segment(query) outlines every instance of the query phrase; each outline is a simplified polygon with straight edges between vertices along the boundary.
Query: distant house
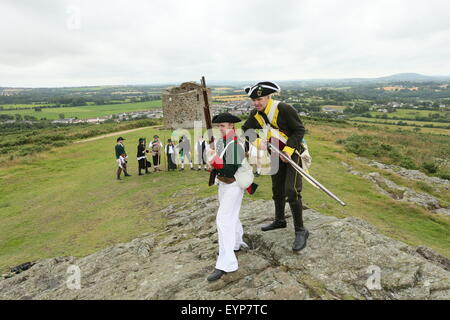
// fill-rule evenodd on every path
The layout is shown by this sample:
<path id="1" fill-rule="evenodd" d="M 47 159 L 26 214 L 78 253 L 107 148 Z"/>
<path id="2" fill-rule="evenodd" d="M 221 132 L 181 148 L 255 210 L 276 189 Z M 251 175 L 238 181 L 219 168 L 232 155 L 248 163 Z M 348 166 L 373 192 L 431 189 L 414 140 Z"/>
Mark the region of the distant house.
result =
<path id="1" fill-rule="evenodd" d="M 74 122 L 76 120 L 73 118 L 68 118 L 66 119 L 61 119 L 53 120 L 52 123 L 55 124 L 70 124 Z"/>
<path id="2" fill-rule="evenodd" d="M 87 124 L 88 123 L 92 123 L 91 124 L 93 123 L 96 124 L 105 122 L 108 119 L 102 118 L 92 118 L 90 119 L 86 119 Z"/>
<path id="3" fill-rule="evenodd" d="M 343 113 L 343 110 L 341 109 L 330 107 L 325 106 L 322 108 L 322 112 L 323 111 L 327 113 Z"/>

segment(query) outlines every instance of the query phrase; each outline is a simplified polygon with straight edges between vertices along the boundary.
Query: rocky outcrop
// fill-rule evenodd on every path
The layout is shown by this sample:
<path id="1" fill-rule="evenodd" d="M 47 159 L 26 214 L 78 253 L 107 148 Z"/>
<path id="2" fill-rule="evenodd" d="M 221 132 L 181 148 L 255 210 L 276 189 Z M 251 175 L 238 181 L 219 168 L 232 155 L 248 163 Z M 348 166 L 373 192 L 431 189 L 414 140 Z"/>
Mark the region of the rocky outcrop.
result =
<path id="1" fill-rule="evenodd" d="M 360 176 L 372 182 L 376 187 L 379 192 L 388 196 L 395 200 L 412 203 L 422 207 L 434 213 L 441 214 L 450 214 L 450 208 L 442 207 L 439 200 L 430 194 L 421 192 L 417 192 L 409 188 L 398 185 L 392 181 L 384 177 L 379 172 L 372 172 L 367 174 L 354 170 L 352 166 L 342 161 L 342 164 L 349 172 L 351 174 Z"/>
<path id="2" fill-rule="evenodd" d="M 309 209 L 304 212 L 305 224 L 310 231 L 308 246 L 296 255 L 291 249 L 294 234 L 290 216 L 287 228 L 266 233 L 260 232 L 260 226 L 271 219 L 274 210 L 272 201 L 245 201 L 241 213 L 248 249 L 237 253 L 240 269 L 236 272 L 227 274 L 217 282 L 208 283 L 205 278 L 213 270 L 218 249 L 215 216 L 218 204 L 215 197 L 193 201 L 180 208 L 170 207 L 162 211 L 168 221 L 165 231 L 157 234 L 147 234 L 128 243 L 120 244 L 83 258 L 67 257 L 37 261 L 30 269 L 8 279 L 0 280 L 0 299 L 450 299 L 450 281 L 449 260 L 427 248 L 410 246 L 382 235 L 372 226 L 362 220 L 354 218 L 338 219 Z M 70 267 L 74 265 L 80 270 L 80 289 L 68 288 L 67 281 L 71 279 Z"/>
<path id="3" fill-rule="evenodd" d="M 406 187 L 399 186 L 390 180 L 375 172 L 363 176 L 373 182 L 378 188 L 381 192 L 388 195 L 394 199 L 412 203 L 423 207 L 429 210 L 435 210 L 441 208 L 439 201 L 434 197 L 428 194 L 424 193 L 420 193 Z"/>
<path id="4" fill-rule="evenodd" d="M 436 177 L 432 177 L 428 176 L 422 172 L 415 170 L 406 169 L 402 167 L 394 165 L 388 165 L 375 161 L 362 158 L 357 158 L 367 163 L 368 165 L 376 168 L 385 170 L 389 172 L 398 174 L 408 179 L 416 181 L 422 181 L 429 184 L 434 186 L 436 188 L 444 188 L 449 191 L 450 185 L 450 180 L 443 179 Z"/>

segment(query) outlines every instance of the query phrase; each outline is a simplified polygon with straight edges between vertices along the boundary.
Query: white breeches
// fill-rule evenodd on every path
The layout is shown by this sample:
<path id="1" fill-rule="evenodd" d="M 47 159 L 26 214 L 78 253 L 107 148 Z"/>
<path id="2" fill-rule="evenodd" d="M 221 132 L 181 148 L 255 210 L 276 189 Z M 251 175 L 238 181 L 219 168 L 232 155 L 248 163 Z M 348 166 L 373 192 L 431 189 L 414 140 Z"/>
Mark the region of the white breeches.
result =
<path id="1" fill-rule="evenodd" d="M 226 272 L 232 272 L 238 270 L 238 262 L 234 250 L 238 250 L 242 246 L 246 247 L 247 246 L 243 241 L 243 228 L 239 218 L 240 209 L 244 193 L 244 190 L 235 182 L 231 184 L 226 184 L 222 182 L 219 182 L 219 207 L 216 219 L 218 233 L 219 249 L 219 255 L 215 268 Z"/>

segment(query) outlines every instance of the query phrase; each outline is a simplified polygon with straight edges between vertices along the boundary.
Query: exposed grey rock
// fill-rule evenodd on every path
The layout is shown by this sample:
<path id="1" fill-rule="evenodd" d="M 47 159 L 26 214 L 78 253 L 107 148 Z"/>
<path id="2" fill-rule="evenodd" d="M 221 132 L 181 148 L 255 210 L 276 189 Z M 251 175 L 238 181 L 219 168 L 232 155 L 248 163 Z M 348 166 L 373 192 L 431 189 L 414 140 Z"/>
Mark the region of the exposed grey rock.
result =
<path id="1" fill-rule="evenodd" d="M 379 191 L 384 194 L 389 196 L 393 199 L 412 203 L 423 207 L 437 214 L 441 214 L 450 215 L 450 208 L 442 208 L 438 199 L 426 193 L 420 193 L 405 187 L 399 186 L 390 180 L 377 173 L 371 173 L 367 174 L 354 170 L 352 166 L 344 162 L 340 162 L 347 170 L 350 174 L 363 177 L 374 183 Z M 362 158 L 359 159 L 369 163 L 371 166 L 392 171 L 391 168 L 397 166 L 390 166 L 380 163 Z M 418 171 L 412 170 L 408 170 L 398 167 L 396 167 L 404 170 L 418 172 L 422 178 L 418 180 L 436 183 L 436 179 L 443 180 L 438 178 L 429 177 Z M 414 179 L 414 174 L 409 174 L 409 179 Z"/>
<path id="2" fill-rule="evenodd" d="M 433 210 L 441 208 L 439 200 L 432 196 L 428 194 L 424 193 L 420 193 L 406 187 L 399 186 L 390 180 L 382 176 L 378 172 L 374 173 L 370 173 L 367 175 L 363 175 L 363 177 L 374 183 L 378 188 L 381 192 L 387 195 L 396 200 L 408 202 L 421 206 L 429 210 Z"/>
<path id="3" fill-rule="evenodd" d="M 416 248 L 416 252 L 418 253 L 427 259 L 427 260 L 435 262 L 439 264 L 444 267 L 447 271 L 450 271 L 450 260 L 438 254 L 429 248 L 428 248 L 424 246 L 419 246 Z"/>
<path id="4" fill-rule="evenodd" d="M 353 170 L 353 167 L 349 164 L 343 161 L 341 161 L 341 164 L 349 171 Z"/>
<path id="5" fill-rule="evenodd" d="M 215 224 L 217 201 L 214 197 L 195 201 L 180 208 L 167 208 L 164 212 L 168 223 L 165 231 L 157 234 L 147 234 L 130 242 L 116 245 L 83 258 L 65 257 L 38 261 L 32 268 L 9 279 L 0 280 L 0 299 L 450 299 L 450 283 L 449 260 L 424 247 L 415 248 L 380 234 L 374 227 L 362 220 L 355 218 L 340 219 L 324 215 L 310 209 L 304 211 L 305 225 L 310 231 L 308 246 L 297 255 L 290 250 L 295 236 L 289 214 L 288 228 L 265 233 L 260 230 L 261 224 L 271 221 L 274 209 L 272 201 L 245 201 L 241 211 L 241 218 L 249 248 L 237 254 L 240 268 L 237 272 L 227 274 L 215 283 L 208 283 L 205 278 L 214 268 L 217 249 L 217 236 Z M 77 265 L 81 271 L 81 290 L 69 289 L 66 283 L 70 275 L 66 272 L 71 265 Z M 371 272 L 378 268 L 381 273 L 381 289 L 377 289 L 368 282 Z"/>
<path id="6" fill-rule="evenodd" d="M 385 170 L 389 172 L 396 173 L 408 179 L 418 181 L 422 181 L 427 183 L 433 186 L 433 188 L 445 188 L 447 191 L 450 187 L 450 180 L 443 179 L 436 177 L 432 177 L 428 176 L 422 172 L 415 170 L 406 169 L 402 167 L 394 165 L 388 165 L 375 161 L 362 158 L 357 159 L 362 160 L 370 166 Z"/>
<path id="7" fill-rule="evenodd" d="M 432 212 L 439 214 L 450 215 L 450 208 L 439 208 L 441 209 L 437 209 Z"/>

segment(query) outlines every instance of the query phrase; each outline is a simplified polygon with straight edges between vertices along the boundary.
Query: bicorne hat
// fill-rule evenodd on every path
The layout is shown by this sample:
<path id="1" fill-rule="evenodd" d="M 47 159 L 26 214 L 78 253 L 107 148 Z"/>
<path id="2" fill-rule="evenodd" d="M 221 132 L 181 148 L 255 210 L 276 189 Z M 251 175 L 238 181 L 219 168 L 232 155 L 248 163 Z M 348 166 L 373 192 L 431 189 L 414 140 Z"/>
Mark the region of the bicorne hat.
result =
<path id="1" fill-rule="evenodd" d="M 269 95 L 278 92 L 282 91 L 281 90 L 280 86 L 273 82 L 266 81 L 264 82 L 260 82 L 252 86 L 251 86 L 244 88 L 245 91 L 250 98 L 255 99 Z"/>
<path id="2" fill-rule="evenodd" d="M 222 113 L 218 115 L 217 115 L 212 118 L 212 123 L 234 123 L 241 122 L 241 119 L 229 113 Z"/>

